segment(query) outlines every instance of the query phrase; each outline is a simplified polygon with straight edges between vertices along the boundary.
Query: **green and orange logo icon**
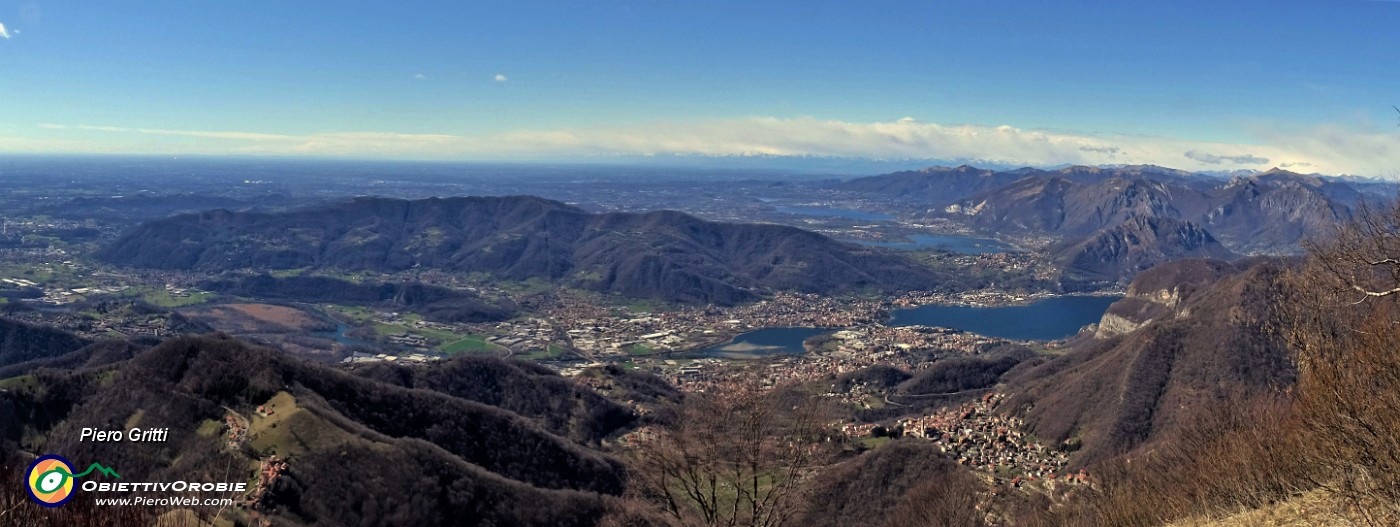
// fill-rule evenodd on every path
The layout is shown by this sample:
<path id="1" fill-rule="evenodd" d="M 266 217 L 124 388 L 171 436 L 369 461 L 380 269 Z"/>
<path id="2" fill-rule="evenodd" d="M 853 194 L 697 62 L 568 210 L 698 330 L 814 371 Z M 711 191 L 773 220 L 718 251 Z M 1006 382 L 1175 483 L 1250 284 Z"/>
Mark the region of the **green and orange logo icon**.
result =
<path id="1" fill-rule="evenodd" d="M 77 479 L 97 470 L 109 476 L 121 478 L 115 471 L 96 463 L 80 474 L 74 474 L 73 465 L 67 459 L 57 455 L 46 455 L 38 458 L 30 466 L 26 474 L 27 491 L 33 500 L 45 507 L 56 507 L 64 504 L 72 498 Z"/>
<path id="2" fill-rule="evenodd" d="M 55 455 L 46 455 L 37 459 L 31 465 L 26 476 L 27 482 L 27 489 L 32 499 L 45 507 L 56 507 L 65 503 L 72 497 L 75 485 L 72 464 L 63 457 Z"/>

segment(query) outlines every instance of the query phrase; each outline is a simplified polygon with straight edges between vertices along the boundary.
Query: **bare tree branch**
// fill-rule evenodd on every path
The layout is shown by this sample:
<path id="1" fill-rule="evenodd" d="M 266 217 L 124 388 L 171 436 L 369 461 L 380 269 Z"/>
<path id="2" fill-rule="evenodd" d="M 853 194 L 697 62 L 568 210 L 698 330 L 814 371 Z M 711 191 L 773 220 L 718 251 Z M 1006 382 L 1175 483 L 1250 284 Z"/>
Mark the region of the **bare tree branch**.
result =
<path id="1" fill-rule="evenodd" d="M 657 429 L 654 437 L 639 443 L 632 458 L 637 493 L 657 501 L 664 511 L 681 522 L 692 521 L 711 527 L 784 527 L 801 507 L 806 480 L 833 457 L 836 446 L 823 441 L 827 433 L 820 408 L 809 401 L 797 404 L 772 391 L 751 387 L 722 393 L 693 396 L 676 409 L 674 421 Z"/>

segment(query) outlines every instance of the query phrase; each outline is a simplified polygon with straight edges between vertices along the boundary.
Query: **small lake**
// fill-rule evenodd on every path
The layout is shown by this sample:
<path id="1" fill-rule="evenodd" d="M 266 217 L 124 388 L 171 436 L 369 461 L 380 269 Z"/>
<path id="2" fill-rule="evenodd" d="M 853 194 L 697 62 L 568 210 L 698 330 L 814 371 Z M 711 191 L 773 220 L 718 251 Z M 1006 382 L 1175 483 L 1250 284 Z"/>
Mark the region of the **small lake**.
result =
<path id="1" fill-rule="evenodd" d="M 891 214 L 861 211 L 859 210 L 824 207 L 792 206 L 779 206 L 774 209 L 780 213 L 820 217 L 834 217 L 866 221 L 885 221 L 894 220 L 895 216 Z"/>
<path id="2" fill-rule="evenodd" d="M 793 327 L 784 328 L 765 328 L 736 335 L 730 342 L 694 351 L 685 355 L 693 357 L 722 358 L 754 358 L 763 356 L 784 354 L 791 355 L 804 353 L 803 341 L 811 337 L 835 331 L 829 328 Z"/>
<path id="3" fill-rule="evenodd" d="M 917 234 L 908 236 L 911 241 L 907 242 L 881 242 L 861 240 L 851 240 L 855 243 L 863 245 L 905 250 L 932 249 L 967 254 L 981 254 L 1016 251 L 1014 247 L 997 240 L 950 235 L 929 235 Z"/>
<path id="4" fill-rule="evenodd" d="M 987 336 L 1018 340 L 1055 340 L 1072 336 L 1085 325 L 1098 322 L 1108 307 L 1122 297 L 1115 296 L 1063 296 L 1041 300 L 1028 305 L 989 307 L 930 305 L 893 311 L 889 326 L 925 325 L 951 328 Z"/>
<path id="5" fill-rule="evenodd" d="M 350 328 L 347 324 L 337 321 L 337 326 L 335 330 L 310 332 L 312 336 L 322 338 L 331 339 L 343 345 L 353 347 L 355 346 L 373 348 L 377 348 L 383 346 L 380 343 L 350 336 L 347 333 Z"/>

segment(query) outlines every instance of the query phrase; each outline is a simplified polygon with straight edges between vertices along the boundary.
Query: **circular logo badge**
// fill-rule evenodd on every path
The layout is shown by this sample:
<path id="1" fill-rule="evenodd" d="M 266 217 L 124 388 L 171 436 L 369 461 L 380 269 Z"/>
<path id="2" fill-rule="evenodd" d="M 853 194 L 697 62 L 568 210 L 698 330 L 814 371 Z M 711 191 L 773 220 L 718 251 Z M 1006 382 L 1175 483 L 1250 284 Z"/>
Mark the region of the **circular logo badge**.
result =
<path id="1" fill-rule="evenodd" d="M 45 455 L 35 460 L 30 466 L 26 476 L 27 490 L 31 498 L 41 505 L 48 507 L 57 507 L 67 502 L 73 496 L 75 483 L 73 476 L 73 466 L 69 461 L 59 455 Z"/>

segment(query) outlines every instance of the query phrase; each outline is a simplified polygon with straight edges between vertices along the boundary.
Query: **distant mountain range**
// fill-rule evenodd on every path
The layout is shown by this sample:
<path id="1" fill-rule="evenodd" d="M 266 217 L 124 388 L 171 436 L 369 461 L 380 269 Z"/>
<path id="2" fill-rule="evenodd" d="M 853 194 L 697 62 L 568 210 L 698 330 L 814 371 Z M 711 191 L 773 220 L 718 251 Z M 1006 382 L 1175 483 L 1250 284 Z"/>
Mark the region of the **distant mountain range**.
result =
<path id="1" fill-rule="evenodd" d="M 539 279 L 595 291 L 680 302 L 734 304 L 776 289 L 828 293 L 868 290 L 940 289 L 958 278 L 936 272 L 887 251 L 837 242 L 819 234 L 784 226 L 711 222 L 673 211 L 595 214 L 558 202 L 530 196 L 410 200 L 364 198 L 297 209 L 228 211 L 223 209 L 149 220 L 98 252 L 100 260 L 135 267 L 213 271 L 308 269 L 395 271 L 430 268 L 516 280 Z M 936 167 L 819 185 L 857 194 L 876 196 L 915 217 L 951 221 L 982 233 L 1038 240 L 1060 272 L 1062 289 L 1072 290 L 1124 283 L 1139 271 L 1167 261 L 1191 257 L 1231 259 L 1241 255 L 1297 254 L 1304 239 L 1324 236 L 1358 206 L 1395 197 L 1396 185 L 1275 170 L 1225 178 L 1147 165 L 999 171 L 966 166 Z"/>
<path id="2" fill-rule="evenodd" d="M 827 293 L 867 290 L 888 291 L 939 288 L 945 281 L 929 269 L 892 252 L 835 241 L 819 234 L 788 226 L 710 222 L 673 211 L 595 214 L 555 201 L 519 196 L 409 200 L 366 198 L 284 212 L 232 212 L 221 210 L 176 216 L 144 223 L 100 251 L 97 257 L 111 263 L 140 267 L 207 271 L 300 269 L 307 268 L 393 272 L 421 268 L 484 273 L 507 280 L 541 279 L 591 290 L 683 302 L 730 304 L 750 300 L 765 291 L 780 290 Z"/>
<path id="3" fill-rule="evenodd" d="M 938 167 L 856 179 L 837 184 L 835 189 L 879 195 L 929 216 L 954 220 L 981 232 L 1053 239 L 1052 254 L 1071 280 L 1114 281 L 1130 278 L 1136 271 L 1180 257 L 1229 258 L 1232 254 L 1291 254 L 1299 252 L 1304 238 L 1327 235 L 1331 226 L 1350 217 L 1357 206 L 1394 198 L 1397 186 L 1379 182 L 1299 174 L 1277 169 L 1228 179 L 1147 165 L 1108 168 L 1073 166 L 1057 170 L 1024 169 L 997 171 L 965 166 L 953 168 Z"/>

